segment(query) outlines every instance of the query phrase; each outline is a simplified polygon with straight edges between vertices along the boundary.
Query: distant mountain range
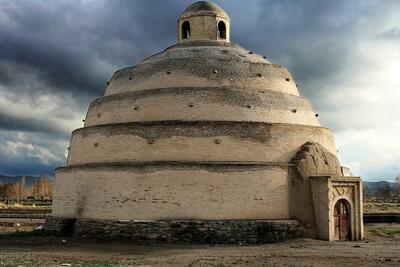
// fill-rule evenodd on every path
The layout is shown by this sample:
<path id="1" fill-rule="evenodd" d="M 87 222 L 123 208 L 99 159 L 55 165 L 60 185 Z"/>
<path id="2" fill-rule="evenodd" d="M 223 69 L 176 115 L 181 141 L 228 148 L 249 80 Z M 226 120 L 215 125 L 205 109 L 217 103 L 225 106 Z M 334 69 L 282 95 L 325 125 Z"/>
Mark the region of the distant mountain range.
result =
<path id="1" fill-rule="evenodd" d="M 378 189 L 383 187 L 387 184 L 393 189 L 395 189 L 396 185 L 396 183 L 392 182 L 384 181 L 372 182 L 364 181 L 363 183 L 364 187 L 366 186 L 368 196 L 369 195 L 375 195 Z"/>
<path id="2" fill-rule="evenodd" d="M 1 175 L 0 173 L 0 184 L 10 183 L 14 183 L 19 181 L 21 177 L 22 176 L 9 176 Z M 30 186 L 40 177 L 38 176 L 25 176 L 25 181 L 26 185 Z M 54 180 L 54 178 L 49 176 L 48 177 L 50 181 Z"/>

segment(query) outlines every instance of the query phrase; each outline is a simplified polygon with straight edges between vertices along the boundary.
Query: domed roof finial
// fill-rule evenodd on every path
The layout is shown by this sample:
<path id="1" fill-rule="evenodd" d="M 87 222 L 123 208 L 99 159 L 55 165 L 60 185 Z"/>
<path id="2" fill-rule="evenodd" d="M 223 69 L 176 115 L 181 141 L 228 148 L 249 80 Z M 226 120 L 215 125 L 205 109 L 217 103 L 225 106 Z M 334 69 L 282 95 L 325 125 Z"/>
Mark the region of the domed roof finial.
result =
<path id="1" fill-rule="evenodd" d="M 191 40 L 215 40 L 229 42 L 230 40 L 230 30 L 229 17 L 223 9 L 216 4 L 206 1 L 198 1 L 187 7 L 180 15 L 178 21 L 179 30 L 178 37 L 178 41 L 181 42 Z"/>
<path id="2" fill-rule="evenodd" d="M 228 18 L 229 19 L 228 15 L 226 13 L 222 8 L 215 4 L 207 1 L 199 1 L 194 3 L 189 6 L 181 13 L 180 17 L 196 14 L 212 14 Z"/>

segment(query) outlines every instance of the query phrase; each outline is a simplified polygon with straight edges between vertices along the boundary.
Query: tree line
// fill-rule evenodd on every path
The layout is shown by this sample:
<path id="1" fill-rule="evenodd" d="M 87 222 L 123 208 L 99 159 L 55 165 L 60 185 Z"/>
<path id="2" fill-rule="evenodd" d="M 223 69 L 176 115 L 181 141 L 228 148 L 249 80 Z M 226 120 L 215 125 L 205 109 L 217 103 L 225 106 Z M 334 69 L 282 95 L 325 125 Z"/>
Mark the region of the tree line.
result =
<path id="1" fill-rule="evenodd" d="M 22 200 L 31 198 L 35 199 L 46 200 L 51 200 L 53 193 L 53 184 L 46 175 L 42 175 L 30 186 L 26 184 L 26 179 L 23 175 L 19 180 L 19 181 L 14 183 L 10 183 L 0 184 L 0 199 L 7 200 Z"/>
<path id="2" fill-rule="evenodd" d="M 396 186 L 392 187 L 388 184 L 386 184 L 382 187 L 378 188 L 375 193 L 376 194 L 369 194 L 368 192 L 368 188 L 365 184 L 363 187 L 364 200 L 371 200 L 371 199 L 384 201 L 387 202 L 400 202 L 400 175 L 395 178 L 395 185 Z"/>

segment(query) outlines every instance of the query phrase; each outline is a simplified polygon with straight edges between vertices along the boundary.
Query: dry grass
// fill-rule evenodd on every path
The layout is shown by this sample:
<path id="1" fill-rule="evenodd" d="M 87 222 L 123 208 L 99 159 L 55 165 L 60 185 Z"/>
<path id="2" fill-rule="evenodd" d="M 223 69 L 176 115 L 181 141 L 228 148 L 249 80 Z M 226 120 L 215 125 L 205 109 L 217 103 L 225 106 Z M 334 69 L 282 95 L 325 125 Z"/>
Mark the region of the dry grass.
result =
<path id="1" fill-rule="evenodd" d="M 400 203 L 364 203 L 363 208 L 364 206 L 364 213 L 371 214 L 400 214 Z"/>

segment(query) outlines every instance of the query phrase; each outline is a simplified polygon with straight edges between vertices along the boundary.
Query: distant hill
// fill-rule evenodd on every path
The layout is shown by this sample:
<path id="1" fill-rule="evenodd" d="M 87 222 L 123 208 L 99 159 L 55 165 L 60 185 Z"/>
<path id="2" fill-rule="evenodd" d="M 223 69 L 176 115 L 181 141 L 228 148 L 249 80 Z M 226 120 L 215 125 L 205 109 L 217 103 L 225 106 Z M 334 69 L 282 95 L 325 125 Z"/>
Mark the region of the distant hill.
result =
<path id="1" fill-rule="evenodd" d="M 366 185 L 367 187 L 367 194 L 370 195 L 375 195 L 378 189 L 383 187 L 387 185 L 385 184 L 389 184 L 389 186 L 393 189 L 395 189 L 396 185 L 396 183 L 392 182 L 385 181 L 371 182 L 363 181 L 364 188 Z"/>
<path id="2" fill-rule="evenodd" d="M 1 175 L 0 173 L 0 184 L 10 183 L 14 183 L 19 181 L 21 176 L 9 176 Z M 26 185 L 31 186 L 39 177 L 40 176 L 25 176 Z M 53 177 L 48 176 L 49 180 L 52 181 L 54 180 Z"/>

